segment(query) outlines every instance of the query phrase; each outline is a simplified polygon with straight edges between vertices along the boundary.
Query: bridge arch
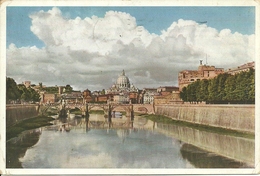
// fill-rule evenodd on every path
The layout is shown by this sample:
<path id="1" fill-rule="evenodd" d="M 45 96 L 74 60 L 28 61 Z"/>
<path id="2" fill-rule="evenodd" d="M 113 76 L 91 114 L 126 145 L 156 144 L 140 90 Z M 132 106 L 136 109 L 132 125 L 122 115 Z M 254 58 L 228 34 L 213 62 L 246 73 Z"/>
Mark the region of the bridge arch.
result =
<path id="1" fill-rule="evenodd" d="M 88 111 L 93 110 L 91 109 L 98 108 L 95 110 L 104 110 L 104 112 L 107 111 L 108 107 L 108 105 L 106 104 L 89 104 L 91 103 L 87 104 L 88 108 Z"/>
<path id="2" fill-rule="evenodd" d="M 134 112 L 142 113 L 143 114 L 147 114 L 148 113 L 148 109 L 145 107 L 141 106 L 139 107 L 134 107 Z"/>

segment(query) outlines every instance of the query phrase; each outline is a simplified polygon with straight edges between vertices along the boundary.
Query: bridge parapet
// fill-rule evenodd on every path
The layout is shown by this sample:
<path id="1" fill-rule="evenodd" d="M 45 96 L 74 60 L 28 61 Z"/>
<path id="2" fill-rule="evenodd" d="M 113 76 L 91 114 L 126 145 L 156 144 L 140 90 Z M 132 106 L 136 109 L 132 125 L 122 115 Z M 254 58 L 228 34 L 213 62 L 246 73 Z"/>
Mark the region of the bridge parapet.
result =
<path id="1" fill-rule="evenodd" d="M 88 103 L 77 103 L 72 104 L 66 103 L 68 104 L 63 103 L 57 104 L 47 105 L 50 107 L 55 107 L 59 109 L 59 112 L 66 111 L 77 108 L 81 110 L 82 111 L 82 115 L 88 115 L 90 110 L 92 109 L 99 110 L 103 110 L 106 116 L 106 117 L 110 117 L 113 111 L 124 111 L 126 112 L 126 116 L 132 119 L 134 115 L 134 112 L 137 112 L 147 114 L 155 114 L 154 105 L 150 104 L 128 104 L 114 103 L 110 102 L 106 104 Z"/>

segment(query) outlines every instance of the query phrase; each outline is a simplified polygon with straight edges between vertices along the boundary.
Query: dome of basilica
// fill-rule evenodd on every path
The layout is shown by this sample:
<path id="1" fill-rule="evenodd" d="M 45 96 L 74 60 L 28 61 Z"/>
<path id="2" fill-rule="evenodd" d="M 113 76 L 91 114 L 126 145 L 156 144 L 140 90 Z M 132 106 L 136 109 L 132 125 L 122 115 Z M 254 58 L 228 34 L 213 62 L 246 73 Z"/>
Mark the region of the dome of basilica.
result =
<path id="1" fill-rule="evenodd" d="M 128 77 L 124 75 L 126 74 L 125 73 L 123 69 L 122 73 L 118 78 L 116 82 L 116 86 L 119 88 L 130 88 L 130 82 Z"/>

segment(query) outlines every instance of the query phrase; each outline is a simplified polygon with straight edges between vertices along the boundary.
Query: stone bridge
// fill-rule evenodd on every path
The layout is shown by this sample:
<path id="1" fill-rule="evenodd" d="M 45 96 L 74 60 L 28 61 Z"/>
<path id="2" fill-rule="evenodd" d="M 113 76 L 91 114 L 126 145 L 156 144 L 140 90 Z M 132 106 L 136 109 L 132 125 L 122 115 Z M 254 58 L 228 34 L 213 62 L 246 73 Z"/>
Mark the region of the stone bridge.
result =
<path id="1" fill-rule="evenodd" d="M 102 110 L 106 113 L 109 109 L 112 111 L 117 111 L 129 113 L 131 111 L 132 111 L 145 114 L 153 114 L 155 113 L 154 106 L 151 104 L 120 104 L 116 103 L 102 104 L 93 103 L 90 103 L 86 104 L 67 104 L 65 105 L 65 109 L 68 110 L 77 108 L 81 110 L 82 111 L 86 111 L 88 107 L 88 111 L 93 110 Z"/>
<path id="2" fill-rule="evenodd" d="M 78 103 L 74 104 L 66 103 L 59 104 L 45 105 L 47 109 L 48 108 L 55 108 L 58 110 L 60 118 L 61 117 L 66 117 L 69 110 L 77 108 L 81 110 L 82 114 L 82 116 L 89 116 L 90 109 L 91 110 L 103 110 L 106 118 L 112 116 L 112 113 L 119 112 L 126 112 L 126 117 L 132 119 L 134 115 L 134 111 L 135 112 L 143 114 L 153 114 L 155 113 L 154 106 L 151 104 L 122 104 L 110 102 L 106 104 L 88 103 Z"/>

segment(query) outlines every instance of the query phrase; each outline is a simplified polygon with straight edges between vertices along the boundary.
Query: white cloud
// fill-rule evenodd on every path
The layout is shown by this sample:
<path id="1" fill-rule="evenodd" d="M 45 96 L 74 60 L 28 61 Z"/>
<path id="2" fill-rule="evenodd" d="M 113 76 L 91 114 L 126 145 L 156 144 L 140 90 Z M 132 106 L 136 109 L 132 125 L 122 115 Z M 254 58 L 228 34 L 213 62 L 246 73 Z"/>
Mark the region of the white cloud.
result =
<path id="1" fill-rule="evenodd" d="M 42 11 L 29 15 L 32 21 L 31 31 L 41 40 L 45 43 L 46 47 L 41 49 L 34 47 L 26 47 L 18 48 L 12 43 L 7 50 L 7 75 L 16 79 L 19 83 L 25 80 L 30 80 L 35 83 L 42 82 L 49 85 L 62 85 L 71 84 L 74 88 L 96 90 L 110 87 L 123 68 L 132 82 L 139 88 L 169 85 L 177 85 L 177 76 L 178 72 L 184 69 L 197 69 L 200 59 L 204 59 L 205 64 L 206 53 L 208 56 L 208 63 L 217 67 L 222 67 L 226 68 L 239 65 L 254 60 L 254 55 L 255 35 L 243 35 L 237 32 L 233 33 L 228 29 L 224 29 L 219 31 L 204 24 L 202 25 L 190 20 L 179 20 L 173 23 L 169 28 L 162 31 L 161 35 L 150 34 L 143 26 L 137 26 L 136 19 L 129 14 L 121 12 L 108 11 L 103 18 L 94 16 L 82 19 L 78 17 L 74 19 L 66 19 L 58 8 L 54 8 L 46 12 Z"/>

